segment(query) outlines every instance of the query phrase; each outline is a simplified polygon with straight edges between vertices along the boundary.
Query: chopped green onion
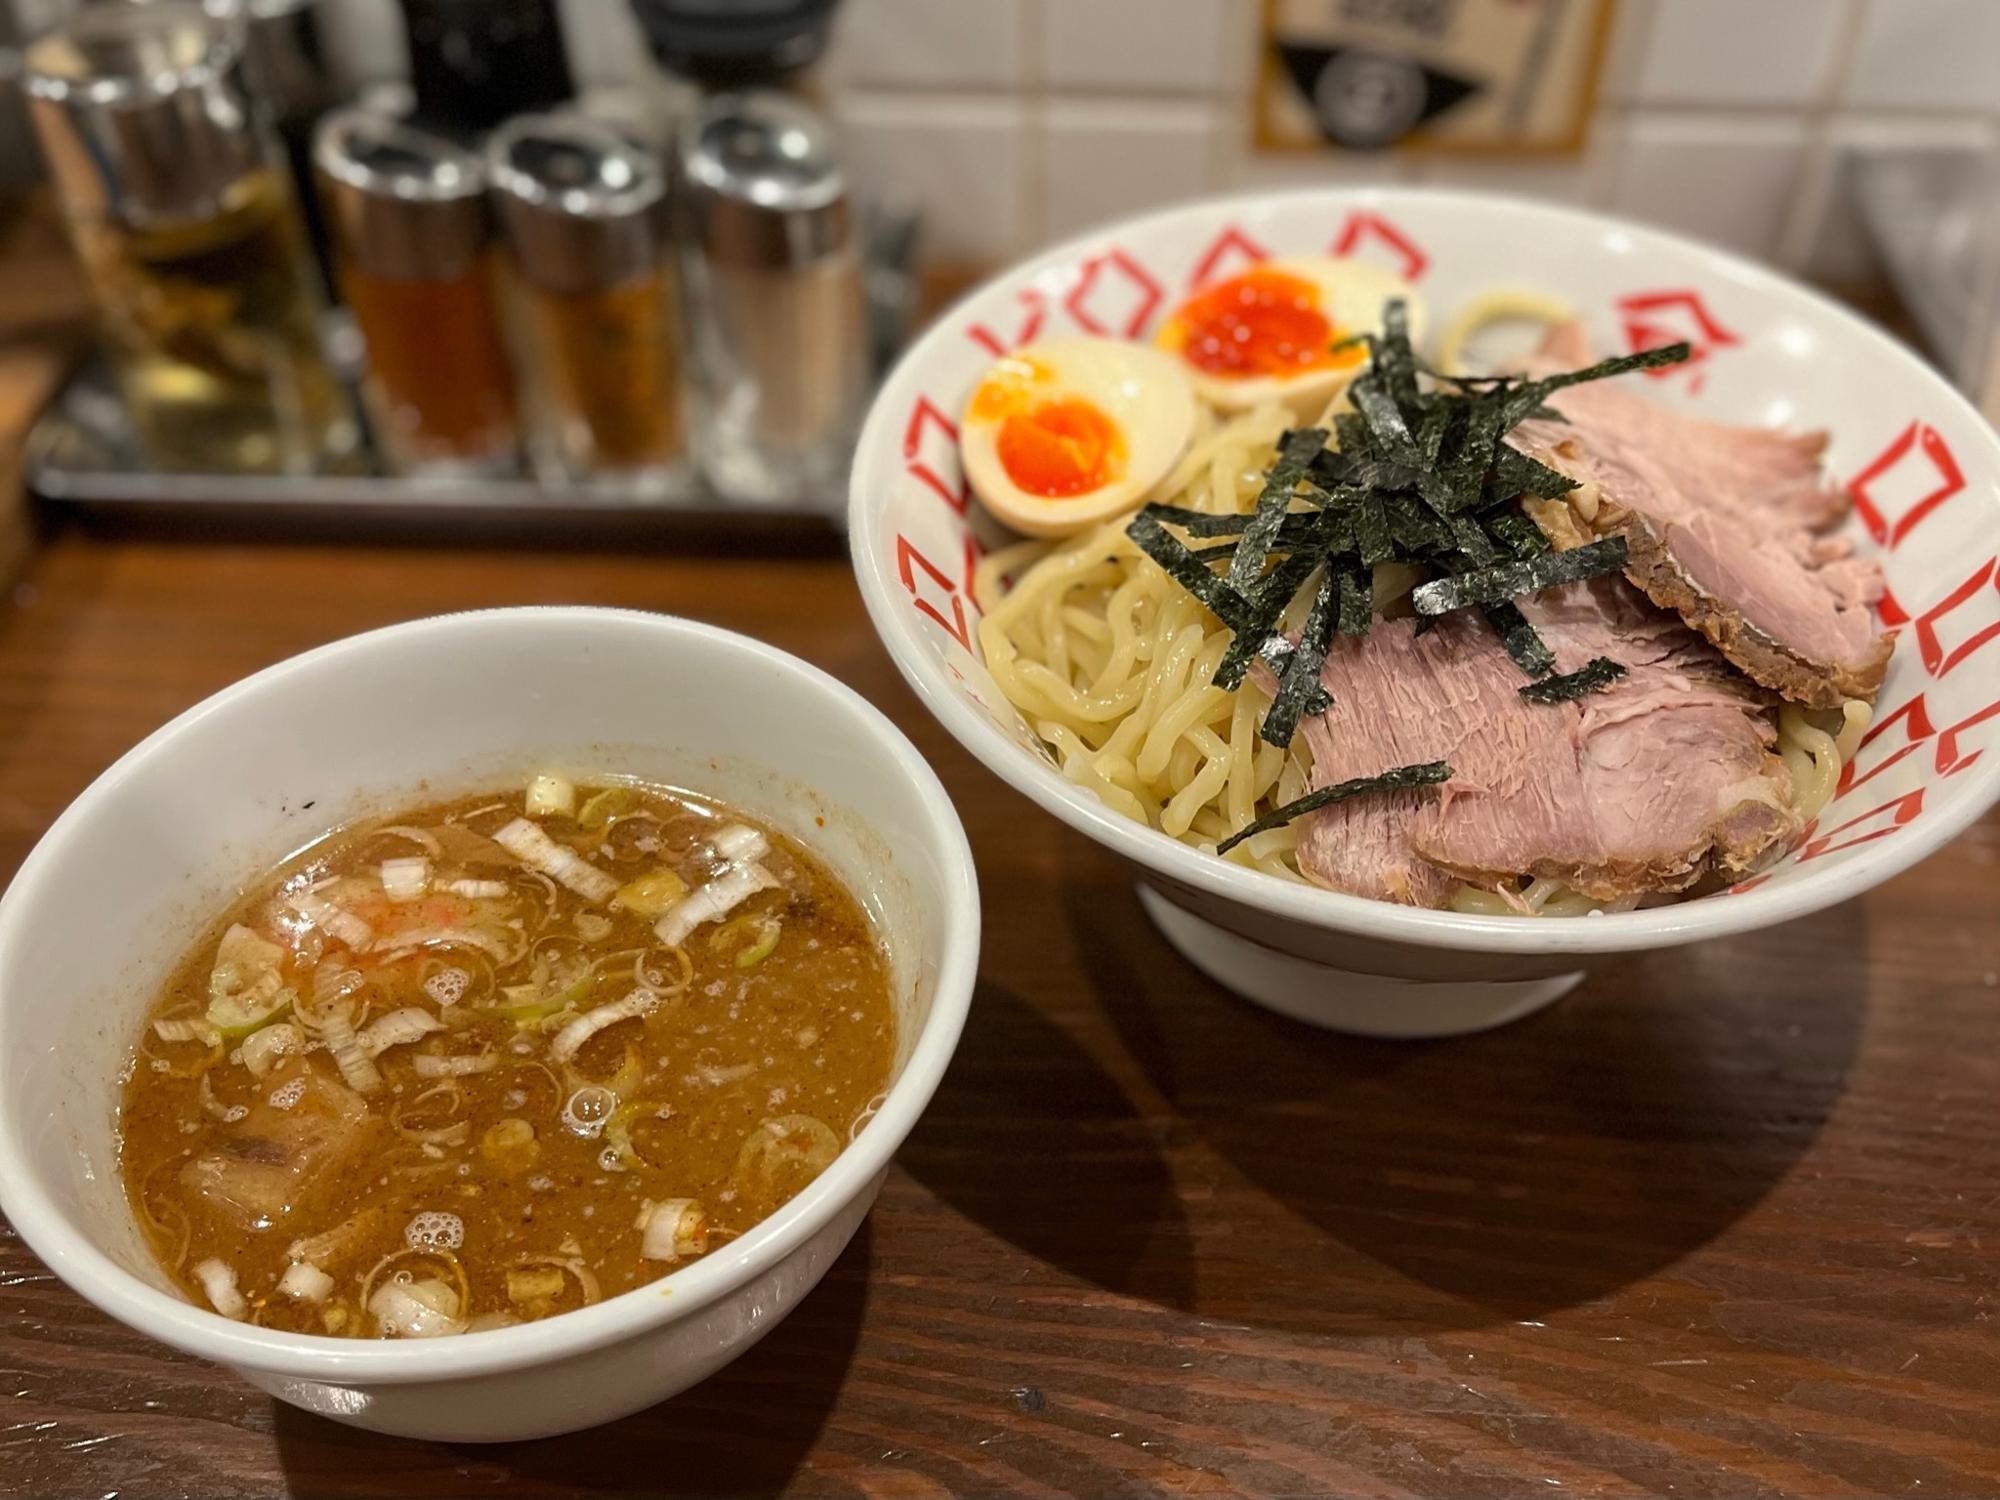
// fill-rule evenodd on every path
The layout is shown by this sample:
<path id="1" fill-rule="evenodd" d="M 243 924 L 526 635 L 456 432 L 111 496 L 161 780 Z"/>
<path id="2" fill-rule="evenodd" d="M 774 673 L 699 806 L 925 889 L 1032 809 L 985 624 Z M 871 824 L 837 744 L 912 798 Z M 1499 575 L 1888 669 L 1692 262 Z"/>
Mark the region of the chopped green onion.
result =
<path id="1" fill-rule="evenodd" d="M 615 784 L 596 792 L 583 803 L 577 815 L 578 822 L 585 829 L 594 831 L 602 829 L 640 805 L 639 795 L 633 788 Z"/>

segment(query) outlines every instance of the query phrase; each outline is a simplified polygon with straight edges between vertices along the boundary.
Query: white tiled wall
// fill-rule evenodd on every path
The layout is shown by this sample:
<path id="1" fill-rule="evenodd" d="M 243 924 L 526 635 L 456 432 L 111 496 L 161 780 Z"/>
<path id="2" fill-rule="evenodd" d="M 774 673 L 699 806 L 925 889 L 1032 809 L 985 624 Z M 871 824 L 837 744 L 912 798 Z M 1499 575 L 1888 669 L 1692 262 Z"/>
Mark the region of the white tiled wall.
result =
<path id="1" fill-rule="evenodd" d="M 1848 95 L 1855 104 L 1866 107 L 1991 110 L 2000 99 L 2000 6 L 1985 0 L 1871 0 L 1860 34 L 1856 68 Z"/>
<path id="2" fill-rule="evenodd" d="M 2000 149 L 2000 0 L 1619 0 L 1588 147 L 1571 158 L 1506 160 L 1441 156 L 1284 156 L 1252 150 L 1246 101 L 1256 65 L 1257 0 L 844 0 L 835 45 L 815 84 L 845 129 L 862 186 L 918 205 L 931 254 L 962 263 L 1003 259 L 1110 218 L 1197 193 L 1301 181 L 1418 181 L 1483 187 L 1617 209 L 1743 250 L 1827 281 L 1867 280 L 1877 269 L 1852 203 L 1852 164 L 1861 152 L 1908 145 Z M 643 72 L 642 51 L 623 0 L 562 0 L 572 57 L 585 84 L 627 86 Z M 359 19 L 356 66 L 394 68 L 393 0 L 328 0 Z"/>
<path id="3" fill-rule="evenodd" d="M 1620 0 L 1589 145 L 1572 158 L 1508 161 L 1442 156 L 1284 156 L 1252 150 L 1246 101 L 1257 60 L 1255 0 L 846 0 L 826 84 L 836 113 L 864 126 L 864 178 L 910 190 L 929 214 L 934 252 L 1003 258 L 1136 209 L 1208 191 L 1299 181 L 1420 181 L 1484 187 L 1614 208 L 1831 280 L 1869 279 L 1877 270 L 1852 208 L 1846 165 L 1855 150 L 1894 144 L 1993 140 L 2000 121 L 2000 0 Z M 1014 104 L 1021 149 L 1008 159 L 1022 180 L 1001 188 L 1002 154 L 990 131 L 981 135 L 978 161 L 956 146 L 967 95 Z M 975 180 L 933 163 L 942 154 L 979 173 Z"/>
<path id="4" fill-rule="evenodd" d="M 1839 48 L 1843 5 L 1837 0 L 1667 0 L 1655 6 L 1633 69 L 1630 98 L 1643 103 L 1699 106 L 1798 107 L 1819 99 L 1830 80 Z"/>
<path id="5" fill-rule="evenodd" d="M 1022 91 L 1029 81 L 1027 8 L 1034 0 L 904 0 L 900 3 L 853 4 L 845 7 L 839 22 L 838 43 L 829 61 L 828 76 L 837 85 L 859 88 L 980 89 Z"/>
<path id="6" fill-rule="evenodd" d="M 1044 105 L 1040 233 L 1051 240 L 1077 234 L 1106 219 L 1204 193 L 1213 183 L 1223 115 L 1213 103 L 1058 97 Z"/>
<path id="7" fill-rule="evenodd" d="M 986 258 L 997 247 L 1021 246 L 1038 232 L 1039 206 L 1029 198 L 1034 173 L 1028 163 L 1032 137 L 1029 107 L 1012 91 L 982 95 L 911 93 L 853 93 L 844 96 L 840 114 L 852 174 L 865 190 L 918 208 L 923 216 L 923 242 L 931 254 L 962 261 Z"/>
<path id="8" fill-rule="evenodd" d="M 1736 119 L 1647 111 L 1624 120 L 1608 177 L 1605 200 L 1610 208 L 1636 218 L 1662 220 L 1698 237 L 1758 256 L 1769 257 L 1779 245 L 1807 151 L 1808 131 L 1803 119 L 1789 117 Z"/>
<path id="9" fill-rule="evenodd" d="M 1206 97 L 1224 93 L 1231 85 L 1230 24 L 1245 9 L 1239 0 L 1086 0 L 1082 4 L 1044 1 L 1040 29 L 1041 82 L 1048 89 L 1067 93 L 1090 92 Z"/>

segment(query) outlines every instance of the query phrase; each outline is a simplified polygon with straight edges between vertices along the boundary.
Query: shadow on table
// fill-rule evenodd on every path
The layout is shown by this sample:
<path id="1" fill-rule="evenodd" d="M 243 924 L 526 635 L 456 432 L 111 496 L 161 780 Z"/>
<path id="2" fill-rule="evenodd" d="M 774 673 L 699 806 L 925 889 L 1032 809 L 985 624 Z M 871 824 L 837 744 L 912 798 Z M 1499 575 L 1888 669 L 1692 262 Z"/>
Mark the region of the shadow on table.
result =
<path id="1" fill-rule="evenodd" d="M 274 1402 L 274 1436 L 290 1494 L 300 1497 L 452 1496 L 503 1492 L 510 1495 L 763 1496 L 782 1492 L 820 1436 L 860 1337 L 871 1265 L 870 1226 L 866 1220 L 819 1287 L 780 1325 L 726 1369 L 677 1397 L 617 1422 L 572 1435 L 516 1444 L 458 1446 L 370 1435 Z"/>
<path id="2" fill-rule="evenodd" d="M 954 1062 L 920 1123 L 897 1156 L 900 1165 L 968 1218 L 1020 1249 L 1099 1287 L 1168 1305 L 1186 1307 L 1192 1298 L 1194 1270 L 1186 1223 L 1156 1132 L 1102 1067 L 1064 1031 L 1012 990 L 984 981 L 978 986 Z"/>
<path id="3" fill-rule="evenodd" d="M 1078 871 L 1064 894 L 1072 934 L 1101 1004 L 1170 1109 L 1225 1165 L 1190 1228 L 1204 1242 L 1226 1236 L 1229 1264 L 1201 1263 L 1197 1312 L 1310 1332 L 1414 1334 L 1530 1317 L 1611 1294 L 1702 1246 L 1754 1207 L 1807 1151 L 1841 1095 L 1865 1017 L 1865 914 L 1857 902 L 1750 937 L 1651 953 L 1600 971 L 1552 1011 L 1483 1035 L 1431 1043 L 1369 1041 L 1315 1030 L 1238 1001 L 1178 960 L 1154 931 L 1128 888 L 1112 898 L 1103 879 Z"/>

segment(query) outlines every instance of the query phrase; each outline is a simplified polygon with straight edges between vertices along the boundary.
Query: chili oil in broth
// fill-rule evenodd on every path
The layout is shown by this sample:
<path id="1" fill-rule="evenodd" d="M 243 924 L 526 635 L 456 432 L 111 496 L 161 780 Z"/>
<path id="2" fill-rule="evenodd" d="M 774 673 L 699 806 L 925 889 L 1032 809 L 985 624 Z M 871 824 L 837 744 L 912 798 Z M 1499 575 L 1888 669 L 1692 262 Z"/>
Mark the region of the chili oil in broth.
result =
<path id="1" fill-rule="evenodd" d="M 431 806 L 345 829 L 312 846 L 247 893 L 181 962 L 153 1008 L 124 1090 L 120 1136 L 127 1193 L 160 1264 L 196 1302 L 265 1326 L 347 1335 L 454 1333 L 549 1316 L 641 1285 L 744 1232 L 804 1188 L 872 1113 L 892 1069 L 895 1032 L 886 965 L 861 906 L 806 849 L 712 801 L 628 784 L 587 787 L 541 776 L 526 790 Z"/>

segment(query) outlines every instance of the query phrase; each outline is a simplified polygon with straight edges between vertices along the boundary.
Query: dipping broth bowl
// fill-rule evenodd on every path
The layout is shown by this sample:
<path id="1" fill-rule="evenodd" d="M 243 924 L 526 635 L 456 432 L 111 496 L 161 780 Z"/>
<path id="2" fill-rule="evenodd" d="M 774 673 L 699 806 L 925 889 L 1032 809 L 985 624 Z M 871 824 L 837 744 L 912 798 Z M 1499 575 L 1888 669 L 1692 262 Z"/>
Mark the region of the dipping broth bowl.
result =
<path id="1" fill-rule="evenodd" d="M 0 900 L 0 1207 L 34 1252 L 76 1291 L 122 1322 L 177 1349 L 228 1367 L 281 1400 L 346 1423 L 398 1435 L 450 1441 L 513 1441 L 580 1429 L 645 1408 L 707 1377 L 767 1333 L 813 1288 L 853 1235 L 955 1050 L 975 978 L 980 912 L 970 850 L 946 793 L 916 750 L 877 710 L 827 675 L 764 644 L 684 620 L 614 610 L 558 608 L 462 613 L 342 640 L 259 673 L 189 710 L 115 763 L 55 822 Z M 333 827 L 403 805 L 508 784 L 546 765 L 698 789 L 796 838 L 824 859 L 869 912 L 888 956 L 899 1029 L 892 1083 L 881 1108 L 820 1177 L 750 1232 L 660 1280 L 580 1310 L 510 1328 L 441 1339 L 381 1341 L 288 1334 L 229 1320 L 186 1301 L 154 1263 L 127 1203 L 114 1137 L 122 1074 L 158 985 L 239 888 Z"/>

